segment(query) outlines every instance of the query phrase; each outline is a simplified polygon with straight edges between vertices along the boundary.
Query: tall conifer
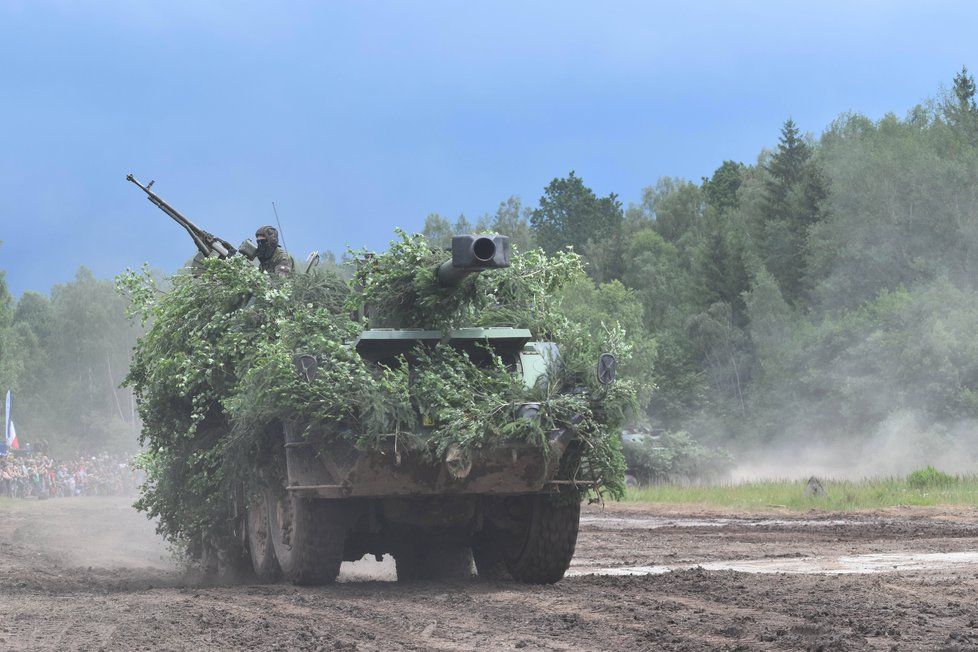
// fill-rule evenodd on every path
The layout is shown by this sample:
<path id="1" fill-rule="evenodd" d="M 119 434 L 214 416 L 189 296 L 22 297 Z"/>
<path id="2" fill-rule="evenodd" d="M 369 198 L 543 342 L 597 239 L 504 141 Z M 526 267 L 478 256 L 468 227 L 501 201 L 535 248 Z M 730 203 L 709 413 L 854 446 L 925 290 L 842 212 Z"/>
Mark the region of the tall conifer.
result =
<path id="1" fill-rule="evenodd" d="M 768 269 L 777 280 L 786 299 L 796 304 L 803 300 L 806 269 L 808 229 L 822 218 L 824 201 L 828 194 L 827 182 L 814 160 L 812 147 L 801 137 L 795 123 L 789 118 L 783 125 L 778 147 L 765 168 L 769 175 L 765 183 L 765 197 L 761 207 L 757 235 L 763 259 Z"/>

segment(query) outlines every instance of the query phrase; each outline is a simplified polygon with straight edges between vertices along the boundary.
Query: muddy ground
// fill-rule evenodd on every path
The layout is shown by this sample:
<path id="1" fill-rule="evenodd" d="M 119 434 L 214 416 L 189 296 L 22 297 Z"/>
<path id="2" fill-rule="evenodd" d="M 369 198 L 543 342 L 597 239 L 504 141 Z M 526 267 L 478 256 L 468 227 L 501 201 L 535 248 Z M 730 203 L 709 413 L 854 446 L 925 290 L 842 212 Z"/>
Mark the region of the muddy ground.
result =
<path id="1" fill-rule="evenodd" d="M 572 575 L 555 586 L 536 587 L 474 580 L 449 583 L 396 584 L 391 563 L 345 564 L 340 584 L 319 589 L 284 585 L 207 586 L 177 568 L 148 523 L 122 499 L 88 499 L 0 502 L 0 649 L 163 649 L 182 650 L 237 649 L 535 649 L 686 650 L 709 649 L 978 649 L 978 510 L 902 509 L 853 515 L 723 514 L 664 507 L 613 505 L 586 508 Z"/>

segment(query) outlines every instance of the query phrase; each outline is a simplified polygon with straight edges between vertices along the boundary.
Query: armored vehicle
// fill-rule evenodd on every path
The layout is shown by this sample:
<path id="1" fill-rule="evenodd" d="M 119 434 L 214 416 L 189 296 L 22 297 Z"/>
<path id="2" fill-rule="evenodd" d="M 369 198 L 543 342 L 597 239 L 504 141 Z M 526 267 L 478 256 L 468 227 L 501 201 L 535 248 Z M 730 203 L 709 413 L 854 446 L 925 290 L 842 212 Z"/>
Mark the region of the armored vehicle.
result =
<path id="1" fill-rule="evenodd" d="M 563 576 L 574 552 L 583 493 L 618 486 L 618 451 L 608 440 L 630 399 L 628 383 L 611 387 L 617 362 L 611 353 L 598 354 L 596 334 L 566 324 L 554 294 L 562 282 L 584 272 L 573 253 L 514 255 L 512 269 L 496 284 L 468 276 L 510 266 L 510 240 L 502 235 L 454 236 L 449 260 L 440 261 L 428 243 L 406 235 L 385 254 L 358 257 L 358 284 L 291 272 L 273 280 L 248 267 L 257 247 L 247 241 L 237 248 L 193 223 L 131 174 L 126 178 L 190 235 L 198 251 L 189 274 L 175 280 L 172 291 L 160 294 L 152 278 L 130 275 L 123 279 L 143 319 L 154 324 L 137 345 L 127 382 L 134 388 L 143 420 L 142 442 L 147 445 L 149 479 L 137 506 L 157 518 L 159 530 L 200 558 L 208 572 L 252 570 L 261 580 L 314 584 L 334 581 L 343 561 L 392 554 L 400 580 L 478 574 L 534 583 L 555 582 Z M 554 342 L 536 341 L 533 332 L 566 338 L 562 355 Z M 596 373 L 589 372 L 591 355 L 598 356 Z M 504 324 L 531 325 L 533 331 Z"/>
<path id="2" fill-rule="evenodd" d="M 531 583 L 553 583 L 562 578 L 573 556 L 578 531 L 582 483 L 574 479 L 583 444 L 575 435 L 574 422 L 548 431 L 546 447 L 518 443 L 468 451 L 451 444 L 440 458 L 399 446 L 394 433 L 378 449 L 360 450 L 344 437 L 325 445 L 322 438 L 299 436 L 310 427 L 300 413 L 280 424 L 284 467 L 264 476 L 261 496 L 236 496 L 233 519 L 235 536 L 245 554 L 242 559 L 262 581 L 287 580 L 301 585 L 333 582 L 343 561 L 390 554 L 395 560 L 398 580 L 470 576 L 475 568 L 480 576 Z M 471 328 L 442 331 L 370 327 L 350 343 L 364 360 L 377 365 L 399 365 L 416 350 L 445 344 L 462 351 L 482 366 L 501 362 L 529 388 L 542 381 L 560 360 L 555 344 L 532 340 L 530 330 L 509 327 Z M 468 275 L 509 266 L 510 244 L 505 236 L 454 236 L 450 258 L 434 271 L 440 284 L 449 289 Z M 326 361 L 311 351 L 295 356 L 296 372 L 311 380 Z M 536 419 L 540 404 L 526 403 L 520 409 L 521 418 Z M 602 361 L 603 383 L 614 376 L 614 359 Z M 435 425 L 419 420 L 423 429 Z"/>

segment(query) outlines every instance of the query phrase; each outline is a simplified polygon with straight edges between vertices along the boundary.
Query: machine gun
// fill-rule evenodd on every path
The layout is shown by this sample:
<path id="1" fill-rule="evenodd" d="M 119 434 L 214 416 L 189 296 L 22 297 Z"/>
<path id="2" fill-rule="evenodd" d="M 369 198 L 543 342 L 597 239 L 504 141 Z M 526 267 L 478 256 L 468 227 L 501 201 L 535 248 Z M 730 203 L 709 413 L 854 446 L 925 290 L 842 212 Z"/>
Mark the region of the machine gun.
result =
<path id="1" fill-rule="evenodd" d="M 156 181 L 151 181 L 144 187 L 131 173 L 125 178 L 136 185 L 146 193 L 148 200 L 159 208 L 187 231 L 197 248 L 204 257 L 215 257 L 224 259 L 239 253 L 246 256 L 249 260 L 254 258 L 256 251 L 254 246 L 248 239 L 238 248 L 233 247 L 229 242 L 211 234 L 195 225 L 150 189 Z"/>

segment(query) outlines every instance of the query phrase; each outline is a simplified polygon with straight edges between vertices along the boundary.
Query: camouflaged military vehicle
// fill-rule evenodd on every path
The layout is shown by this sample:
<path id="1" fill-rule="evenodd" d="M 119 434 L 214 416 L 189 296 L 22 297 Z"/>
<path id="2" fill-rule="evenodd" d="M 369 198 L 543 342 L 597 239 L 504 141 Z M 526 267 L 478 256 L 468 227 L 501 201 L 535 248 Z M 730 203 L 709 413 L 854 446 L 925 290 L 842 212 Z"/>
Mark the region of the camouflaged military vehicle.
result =
<path id="1" fill-rule="evenodd" d="M 250 557 L 250 566 L 262 581 L 283 579 L 300 584 L 330 583 L 337 577 L 342 561 L 389 554 L 395 559 L 398 580 L 469 577 L 475 569 L 480 576 L 497 579 L 508 577 L 527 583 L 554 583 L 562 578 L 574 553 L 580 514 L 579 491 L 557 491 L 577 483 L 570 479 L 582 452 L 571 423 L 548 433 L 547 451 L 524 443 L 467 452 L 452 444 L 439 460 L 411 450 L 400 450 L 394 436 L 379 450 L 362 451 L 343 439 L 326 446 L 298 435 L 306 426 L 300 413 L 281 426 L 285 468 L 283 485 L 268 483 L 259 500 L 237 497 L 235 512 L 235 534 Z M 442 342 L 468 353 L 471 359 L 488 365 L 494 355 L 530 388 L 558 362 L 558 353 L 553 343 L 533 341 L 529 330 L 504 327 L 487 328 L 460 328 L 450 332 L 381 328 L 365 329 L 352 345 L 364 360 L 376 364 L 397 364 L 399 356 L 410 356 L 412 351 Z M 510 246 L 506 236 L 468 236 L 454 237 L 451 257 L 435 271 L 441 284 L 449 288 L 468 275 L 509 266 Z M 295 358 L 297 371 L 314 379 L 320 360 L 306 353 Z M 535 419 L 539 405 L 528 402 L 520 408 L 522 418 Z M 608 383 L 614 374 L 614 359 L 603 360 L 603 372 Z"/>

